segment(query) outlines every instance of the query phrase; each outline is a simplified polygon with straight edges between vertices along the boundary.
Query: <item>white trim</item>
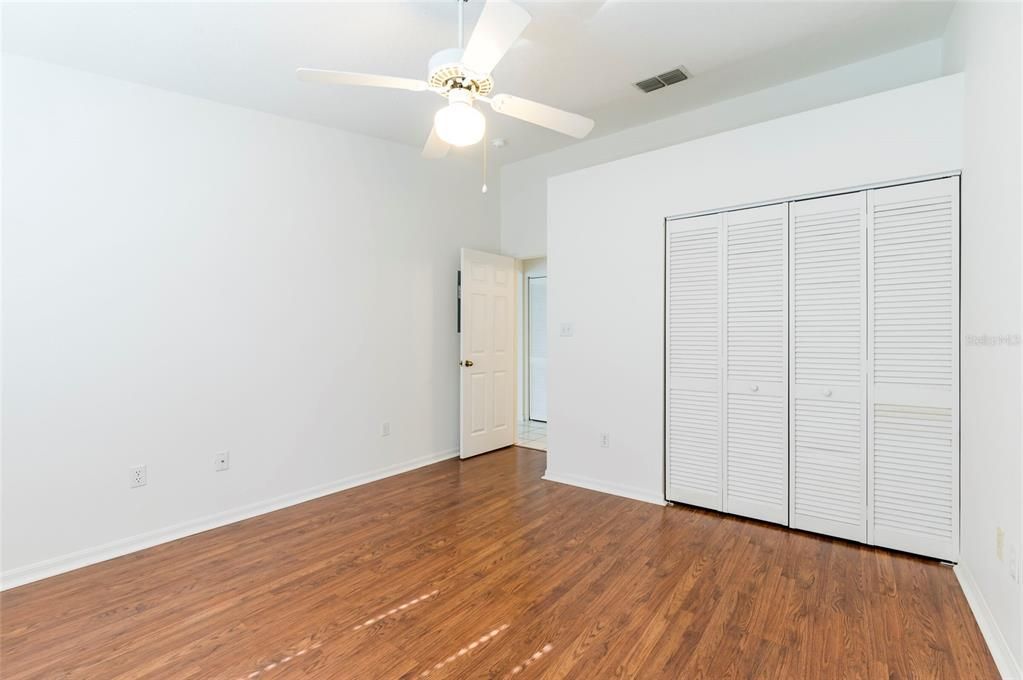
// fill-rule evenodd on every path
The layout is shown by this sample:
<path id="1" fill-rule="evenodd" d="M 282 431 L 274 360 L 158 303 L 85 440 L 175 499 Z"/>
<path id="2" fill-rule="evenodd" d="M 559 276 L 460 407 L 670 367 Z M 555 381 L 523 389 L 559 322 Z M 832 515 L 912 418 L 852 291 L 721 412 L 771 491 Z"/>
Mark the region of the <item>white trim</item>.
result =
<path id="1" fill-rule="evenodd" d="M 1011 648 L 998 626 L 972 574 L 963 562 L 953 567 L 958 581 L 1001 675 L 1004 680 L 1020 680 L 1023 676 L 1023 667 L 1018 660 L 1014 658 Z"/>
<path id="2" fill-rule="evenodd" d="M 547 481 L 578 487 L 594 491 L 654 504 L 663 506 L 667 503 L 662 496 L 640 488 L 613 483 L 582 476 L 551 473 L 548 468 L 542 478 Z"/>
<path id="3" fill-rule="evenodd" d="M 343 478 L 295 492 L 148 532 L 8 570 L 0 574 L 0 590 L 8 589 L 165 543 L 288 507 L 458 456 L 458 449 L 448 449 L 368 472 Z"/>

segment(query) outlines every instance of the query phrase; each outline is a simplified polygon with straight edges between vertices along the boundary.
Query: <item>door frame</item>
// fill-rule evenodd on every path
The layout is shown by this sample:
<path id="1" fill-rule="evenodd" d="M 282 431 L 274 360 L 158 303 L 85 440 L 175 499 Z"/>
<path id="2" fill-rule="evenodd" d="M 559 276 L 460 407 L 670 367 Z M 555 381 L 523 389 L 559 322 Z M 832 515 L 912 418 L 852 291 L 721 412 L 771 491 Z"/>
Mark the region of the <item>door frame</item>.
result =
<path id="1" fill-rule="evenodd" d="M 523 422 L 542 422 L 546 424 L 548 421 L 534 420 L 531 416 L 531 361 L 530 344 L 532 320 L 529 282 L 534 279 L 548 279 L 546 272 L 532 276 L 523 271 L 523 312 L 522 316 L 523 322 L 522 334 L 523 346 L 523 369 L 522 373 L 523 381 Z"/>

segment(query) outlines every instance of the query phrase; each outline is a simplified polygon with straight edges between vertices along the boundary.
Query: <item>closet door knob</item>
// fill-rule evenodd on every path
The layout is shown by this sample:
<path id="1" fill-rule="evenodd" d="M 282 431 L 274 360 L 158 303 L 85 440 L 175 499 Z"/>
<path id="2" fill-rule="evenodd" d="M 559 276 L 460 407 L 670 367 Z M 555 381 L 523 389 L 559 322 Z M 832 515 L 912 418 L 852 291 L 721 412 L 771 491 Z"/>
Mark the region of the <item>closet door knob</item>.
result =
<path id="1" fill-rule="evenodd" d="M 825 397 L 829 397 L 832 396 L 832 390 L 828 389 L 823 392 Z"/>
<path id="2" fill-rule="evenodd" d="M 759 390 L 759 385 L 755 384 L 753 384 L 750 389 L 754 392 L 758 392 Z"/>

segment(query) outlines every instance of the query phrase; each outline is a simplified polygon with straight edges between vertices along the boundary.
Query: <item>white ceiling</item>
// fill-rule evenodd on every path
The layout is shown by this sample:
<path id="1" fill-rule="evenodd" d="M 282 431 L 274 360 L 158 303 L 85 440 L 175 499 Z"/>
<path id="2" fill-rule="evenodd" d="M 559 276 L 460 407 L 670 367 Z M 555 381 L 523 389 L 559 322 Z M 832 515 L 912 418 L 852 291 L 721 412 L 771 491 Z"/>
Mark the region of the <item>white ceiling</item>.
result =
<path id="1" fill-rule="evenodd" d="M 423 78 L 432 52 L 457 44 L 455 0 L 433 2 L 247 3 L 5 3 L 3 10 L 3 50 L 201 97 L 363 133 L 420 147 L 443 100 L 427 93 L 327 86 L 296 81 L 293 69 L 302 66 Z M 534 19 L 494 73 L 495 91 L 511 93 L 594 117 L 597 136 L 940 36 L 952 7 L 949 2 L 640 2 L 607 0 L 590 2 L 521 2 Z M 573 143 L 569 138 L 487 111 L 490 137 L 507 137 L 508 147 L 491 153 L 492 163 L 508 162 Z M 644 95 L 631 83 L 680 66 L 692 75 L 692 80 Z M 466 36 L 478 16 L 483 0 L 471 0 L 466 6 Z"/>

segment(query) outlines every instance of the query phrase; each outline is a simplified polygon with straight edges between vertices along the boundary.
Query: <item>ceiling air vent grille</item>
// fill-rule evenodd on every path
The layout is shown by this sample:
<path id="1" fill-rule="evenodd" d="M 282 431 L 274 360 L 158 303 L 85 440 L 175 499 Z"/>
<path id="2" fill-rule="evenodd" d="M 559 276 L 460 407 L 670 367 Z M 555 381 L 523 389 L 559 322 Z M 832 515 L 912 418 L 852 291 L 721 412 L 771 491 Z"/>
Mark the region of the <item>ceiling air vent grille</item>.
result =
<path id="1" fill-rule="evenodd" d="M 688 79 L 687 74 L 680 69 L 675 69 L 638 82 L 634 84 L 645 93 L 649 93 L 667 86 L 681 82 Z"/>

